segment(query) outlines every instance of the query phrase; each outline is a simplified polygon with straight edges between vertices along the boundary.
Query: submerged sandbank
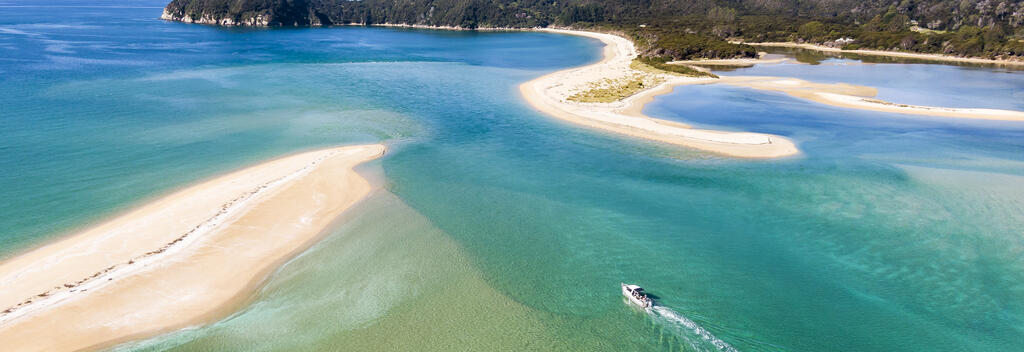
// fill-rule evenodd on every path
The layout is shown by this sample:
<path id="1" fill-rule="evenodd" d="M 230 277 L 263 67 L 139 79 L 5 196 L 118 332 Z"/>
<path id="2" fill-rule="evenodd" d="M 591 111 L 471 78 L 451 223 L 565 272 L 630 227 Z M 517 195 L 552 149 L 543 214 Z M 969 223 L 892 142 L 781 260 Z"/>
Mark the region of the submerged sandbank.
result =
<path id="1" fill-rule="evenodd" d="M 365 145 L 311 151 L 263 163 L 186 188 L 92 228 L 0 263 L 0 308 L 0 337 L 6 348 L 21 351 L 50 350 L 74 350 L 103 347 L 132 338 L 143 337 L 200 323 L 226 314 L 236 307 L 269 272 L 313 243 L 333 219 L 372 191 L 368 181 L 352 171 L 356 165 L 383 155 L 383 145 Z"/>
<path id="2" fill-rule="evenodd" d="M 647 117 L 640 113 L 642 106 L 658 95 L 670 92 L 673 86 L 685 84 L 711 83 L 713 78 L 696 78 L 662 73 L 659 78 L 663 83 L 624 99 L 609 103 L 581 103 L 568 100 L 571 96 L 608 80 L 626 79 L 640 73 L 629 66 L 637 54 L 632 42 L 624 38 L 608 34 L 578 31 L 546 29 L 542 31 L 582 36 L 599 39 L 605 44 L 603 59 L 598 63 L 552 73 L 522 84 L 520 90 L 527 102 L 539 110 L 561 119 L 578 124 L 632 136 L 674 144 L 733 157 L 754 158 L 769 158 L 789 156 L 799 152 L 794 143 L 784 137 L 758 133 L 731 132 L 695 129 L 684 124 Z"/>

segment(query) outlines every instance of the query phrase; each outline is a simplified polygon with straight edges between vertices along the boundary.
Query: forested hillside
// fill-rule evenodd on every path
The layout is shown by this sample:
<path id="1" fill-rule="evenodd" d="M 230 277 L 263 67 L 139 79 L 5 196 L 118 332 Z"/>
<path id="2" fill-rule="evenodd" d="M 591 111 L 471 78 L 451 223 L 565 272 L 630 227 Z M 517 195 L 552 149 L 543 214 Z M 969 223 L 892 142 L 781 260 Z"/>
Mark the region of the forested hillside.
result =
<path id="1" fill-rule="evenodd" d="M 983 57 L 1021 59 L 1024 55 L 1024 0 L 722 0 L 342 0 L 173 0 L 165 9 L 165 19 L 223 25 L 285 26 L 323 26 L 353 24 L 399 24 L 459 27 L 469 29 L 487 27 L 512 27 L 517 28 L 563 26 L 617 31 L 633 37 L 647 56 L 674 59 L 751 56 L 756 52 L 750 46 L 729 44 L 728 39 L 750 41 L 791 41 L 857 48 L 909 51 Z"/>

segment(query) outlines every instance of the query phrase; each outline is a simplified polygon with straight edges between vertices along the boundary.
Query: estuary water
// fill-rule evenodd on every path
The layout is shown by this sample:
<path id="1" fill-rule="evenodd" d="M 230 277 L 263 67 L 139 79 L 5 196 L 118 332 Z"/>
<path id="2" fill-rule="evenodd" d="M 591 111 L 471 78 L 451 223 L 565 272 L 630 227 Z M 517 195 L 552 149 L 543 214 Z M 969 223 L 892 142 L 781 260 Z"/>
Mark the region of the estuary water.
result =
<path id="1" fill-rule="evenodd" d="M 599 60 L 601 43 L 584 38 L 538 33 L 478 33 L 350 27 L 322 29 L 226 29 L 159 21 L 163 1 L 0 1 L 0 257 L 6 257 L 97 222 L 177 188 L 260 160 L 316 147 L 381 141 L 389 144 L 389 155 L 361 169 L 383 189 L 342 217 L 324 240 L 277 271 L 241 310 L 222 321 L 116 347 L 125 351 L 346 350 L 983 351 L 1020 349 L 1024 325 L 1024 124 L 902 115 L 835 108 L 771 92 L 717 85 L 680 87 L 649 104 L 646 114 L 710 128 L 774 133 L 794 139 L 804 153 L 799 157 L 765 161 L 735 160 L 564 124 L 531 109 L 518 95 L 518 84 L 545 73 Z M 882 99 L 911 104 L 1024 109 L 1024 73 L 994 68 L 914 64 L 864 64 L 848 59 L 827 59 L 819 65 L 767 65 L 723 73 L 795 77 L 818 82 L 845 82 L 878 87 Z M 623 281 L 641 284 L 657 297 L 659 308 L 649 314 L 624 305 L 618 285 Z"/>

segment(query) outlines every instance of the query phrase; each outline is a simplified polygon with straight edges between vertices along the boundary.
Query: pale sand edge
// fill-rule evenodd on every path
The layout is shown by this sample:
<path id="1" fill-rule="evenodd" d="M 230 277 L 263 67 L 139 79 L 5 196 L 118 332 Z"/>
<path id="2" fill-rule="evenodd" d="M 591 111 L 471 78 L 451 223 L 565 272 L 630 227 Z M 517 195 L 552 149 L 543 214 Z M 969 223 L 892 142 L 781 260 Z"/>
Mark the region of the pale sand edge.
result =
<path id="1" fill-rule="evenodd" d="M 885 112 L 918 115 L 987 120 L 1008 121 L 1024 121 L 1024 112 L 1011 110 L 976 108 L 955 108 L 901 104 L 855 96 L 823 92 L 812 92 L 799 97 L 833 106 Z"/>
<path id="2" fill-rule="evenodd" d="M 312 220 L 320 227 L 314 228 L 312 232 L 306 232 L 297 236 L 295 243 L 290 243 L 290 250 L 285 253 L 273 252 L 274 249 L 283 250 L 276 247 L 268 249 L 270 258 L 261 257 L 256 259 L 259 264 L 246 266 L 255 270 L 240 277 L 251 277 L 251 281 L 237 282 L 235 286 L 224 291 L 224 287 L 209 288 L 221 295 L 213 305 L 203 304 L 201 309 L 191 311 L 192 315 L 187 319 L 179 319 L 173 323 L 159 324 L 155 327 L 137 329 L 128 333 L 121 331 L 119 335 L 112 337 L 102 334 L 98 336 L 94 333 L 93 339 L 82 339 L 75 341 L 70 345 L 62 345 L 62 349 L 94 349 L 111 346 L 122 342 L 163 332 L 171 331 L 201 323 L 225 316 L 247 300 L 266 278 L 271 273 L 288 260 L 313 245 L 322 235 L 323 227 L 339 214 L 364 198 L 371 190 L 371 186 L 362 176 L 355 173 L 353 168 L 361 163 L 378 157 L 383 154 L 385 148 L 381 145 L 368 145 L 337 148 L 331 148 L 315 152 L 334 151 L 319 164 L 332 164 L 330 171 L 344 166 L 343 178 L 348 181 L 337 181 L 337 174 L 323 174 L 329 172 L 321 170 L 327 166 L 318 166 L 308 173 L 299 177 L 298 180 L 303 180 L 307 182 L 290 182 L 274 190 L 258 202 L 248 205 L 244 212 L 225 224 L 220 225 L 219 232 L 224 234 L 215 233 L 214 236 L 226 237 L 220 243 L 231 243 L 223 241 L 245 241 L 244 236 L 238 236 L 239 227 L 248 224 L 259 224 L 266 216 L 252 220 L 257 215 L 249 215 L 255 212 L 268 212 L 266 208 L 275 206 L 281 208 L 282 197 L 294 197 L 296 193 L 303 190 L 312 191 L 315 196 L 320 194 L 316 186 L 324 187 L 342 187 L 353 186 L 353 189 L 345 189 L 341 191 L 342 203 L 327 206 L 329 218 Z M 89 299 L 95 300 L 96 296 L 115 296 L 123 290 L 116 287 L 121 283 L 128 282 L 119 286 L 127 286 L 137 291 L 141 289 L 150 289 L 146 283 L 157 286 L 164 284 L 159 275 L 147 278 L 154 271 L 175 269 L 190 265 L 191 260 L 187 262 L 181 262 L 181 257 L 162 258 L 161 265 L 143 268 L 119 278 L 108 286 L 116 286 L 105 290 L 98 289 L 76 297 L 70 303 L 63 301 L 59 302 L 53 307 L 44 307 L 38 310 L 38 314 L 21 317 L 13 321 L 0 325 L 0 335 L 14 335 L 3 339 L 11 346 L 18 342 L 32 344 L 48 338 L 58 339 L 49 335 L 54 331 L 59 331 L 61 326 L 73 330 L 76 328 L 85 329 L 78 326 L 93 327 L 97 324 L 103 325 L 104 321 L 65 321 L 60 311 L 71 311 L 72 315 L 76 314 L 81 315 L 83 301 L 88 303 Z M 216 183 L 229 176 L 244 176 L 245 172 L 256 169 L 261 166 L 301 155 L 310 154 L 314 152 L 305 152 L 259 164 L 192 186 L 161 199 L 172 198 L 174 194 L 183 193 L 190 189 Z M 186 253 L 192 257 L 205 255 L 209 258 L 219 259 L 215 257 L 209 257 L 210 252 L 227 250 L 222 248 L 216 248 L 212 249 L 200 246 Z M 60 240 L 52 244 L 33 250 L 38 251 L 53 247 L 64 241 Z M 313 212 L 318 214 L 324 212 L 325 206 L 311 207 Z M 355 155 L 334 155 L 350 149 Z M 51 321 L 41 326 L 45 331 L 40 331 L 39 319 L 45 323 L 48 317 Z M 101 303 L 110 304 L 111 299 L 104 300 L 100 299 Z M 274 221 L 281 221 L 271 219 L 271 225 L 278 226 Z M 156 242 L 152 246 L 159 246 L 164 242 Z M 278 210 L 270 210 L 272 214 L 276 215 Z M 29 329 L 17 329 L 28 325 Z M 67 342 L 63 335 L 59 335 L 63 341 Z M 325 186 L 325 177 L 330 179 Z M 241 231 L 250 231 L 244 226 Z M 81 236 L 72 236 L 68 239 L 76 238 Z M 158 289 L 155 293 L 164 293 Z M 22 345 L 26 349 L 31 345 Z M 31 329 L 34 322 L 36 329 Z M 144 251 L 151 247 L 140 249 Z M 44 350 L 51 349 L 43 346 Z M 242 278 L 235 278 L 236 282 Z M 87 316 L 89 310 L 85 309 Z M 53 315 L 58 316 L 54 320 Z M 74 305 L 77 300 L 78 306 Z"/>
<path id="3" fill-rule="evenodd" d="M 760 90 L 777 91 L 782 92 L 794 97 L 837 107 L 884 112 L 941 117 L 1007 121 L 1024 121 L 1024 112 L 1012 110 L 977 108 L 956 108 L 914 105 L 889 102 L 873 98 L 877 93 L 877 88 L 840 83 L 833 84 L 825 83 L 816 83 L 794 78 L 751 76 L 723 76 L 716 83 L 752 88 Z"/>
<path id="4" fill-rule="evenodd" d="M 937 61 L 983 64 L 1005 65 L 1014 66 L 1024 66 L 1024 61 L 999 60 L 978 58 L 962 57 L 938 54 L 915 53 L 891 51 L 861 49 L 853 50 L 846 50 L 818 45 L 787 42 L 742 42 L 740 43 L 754 46 L 799 48 L 826 52 L 855 54 L 919 59 Z"/>
<path id="5" fill-rule="evenodd" d="M 750 158 L 775 158 L 796 155 L 799 151 L 793 142 L 784 137 L 766 134 L 704 130 L 693 129 L 684 124 L 647 117 L 641 113 L 643 105 L 653 100 L 656 96 L 670 92 L 676 85 L 713 83 L 713 79 L 699 79 L 683 77 L 666 82 L 625 99 L 622 107 L 610 108 L 594 113 L 597 108 L 559 101 L 557 97 L 548 96 L 542 92 L 547 88 L 544 83 L 557 77 L 579 70 L 605 65 L 617 58 L 618 42 L 607 37 L 612 35 L 581 31 L 554 29 L 541 29 L 537 31 L 581 36 L 601 40 L 605 45 L 602 60 L 597 63 L 555 72 L 537 78 L 520 85 L 520 91 L 526 101 L 536 109 L 560 119 L 586 126 L 640 138 L 673 144 L 731 157 Z M 743 140 L 766 140 L 762 143 L 748 143 Z M 587 77 L 592 81 L 600 80 L 604 77 Z M 699 136 L 715 138 L 719 140 L 703 139 Z M 635 127 L 638 123 L 643 124 L 644 128 Z M 628 41 L 624 38 L 613 36 L 619 40 Z"/>

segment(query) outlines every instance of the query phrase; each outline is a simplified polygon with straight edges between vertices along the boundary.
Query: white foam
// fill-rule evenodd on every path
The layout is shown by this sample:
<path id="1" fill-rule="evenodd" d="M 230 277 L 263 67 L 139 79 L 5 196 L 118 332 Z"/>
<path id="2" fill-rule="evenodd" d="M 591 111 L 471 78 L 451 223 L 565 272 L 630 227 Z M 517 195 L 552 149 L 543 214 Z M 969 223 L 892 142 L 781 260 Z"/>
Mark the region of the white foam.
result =
<path id="1" fill-rule="evenodd" d="M 685 327 L 715 347 L 718 351 L 738 352 L 738 350 L 715 336 L 695 322 L 676 312 L 666 307 L 660 306 L 654 306 L 652 309 L 653 315 L 663 318 L 671 323 Z"/>

